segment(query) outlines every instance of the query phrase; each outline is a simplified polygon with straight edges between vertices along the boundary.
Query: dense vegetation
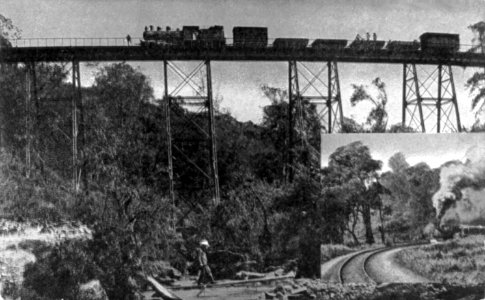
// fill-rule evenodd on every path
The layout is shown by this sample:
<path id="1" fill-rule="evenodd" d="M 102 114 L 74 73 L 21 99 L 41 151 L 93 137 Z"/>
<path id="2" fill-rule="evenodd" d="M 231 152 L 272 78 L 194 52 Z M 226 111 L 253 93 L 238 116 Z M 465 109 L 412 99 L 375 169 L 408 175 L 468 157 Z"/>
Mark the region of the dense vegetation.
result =
<path id="1" fill-rule="evenodd" d="M 458 241 L 450 241 L 440 244 L 429 245 L 414 249 L 410 249 L 404 250 L 398 253 L 397 257 L 401 263 L 417 273 L 436 282 L 443 282 L 461 284 L 482 284 L 485 280 L 485 257 L 483 249 L 483 244 L 484 236 L 470 236 Z"/>

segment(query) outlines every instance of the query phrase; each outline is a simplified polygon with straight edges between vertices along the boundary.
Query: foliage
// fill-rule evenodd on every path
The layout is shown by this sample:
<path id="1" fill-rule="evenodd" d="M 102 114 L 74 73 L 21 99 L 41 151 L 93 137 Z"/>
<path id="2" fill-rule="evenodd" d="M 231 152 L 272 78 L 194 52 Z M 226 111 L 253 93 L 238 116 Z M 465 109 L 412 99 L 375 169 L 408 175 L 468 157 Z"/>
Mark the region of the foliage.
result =
<path id="1" fill-rule="evenodd" d="M 392 215 L 391 219 L 386 224 L 386 228 L 397 238 L 406 240 L 418 238 L 422 236 L 425 226 L 435 220 L 435 211 L 432 204 L 432 197 L 439 187 L 439 170 L 432 169 L 424 163 L 411 166 L 407 163 L 404 156 L 400 153 L 397 153 L 390 158 L 389 162 L 392 172 L 387 172 L 381 175 L 380 183 L 385 187 L 387 194 L 385 198 L 384 205 Z"/>
<path id="2" fill-rule="evenodd" d="M 316 149 L 320 149 L 320 143 L 321 127 L 320 122 L 315 105 L 311 104 L 305 100 L 301 100 L 301 109 L 295 104 L 291 113 L 294 124 L 291 132 L 293 139 L 293 149 L 289 152 L 286 150 L 290 142 L 289 137 L 290 134 L 288 118 L 289 114 L 288 93 L 284 90 L 264 85 L 261 88 L 264 94 L 271 102 L 271 104 L 263 108 L 263 120 L 262 125 L 266 130 L 266 135 L 272 143 L 274 149 L 272 153 L 268 153 L 265 157 L 274 156 L 273 161 L 274 165 L 281 166 L 278 173 L 273 176 L 281 180 L 286 176 L 290 176 L 290 169 L 297 169 L 299 164 L 318 168 L 319 158 Z M 292 163 L 291 167 L 285 164 L 291 159 Z"/>
<path id="3" fill-rule="evenodd" d="M 329 165 L 326 171 L 327 175 L 327 180 L 330 180 L 329 184 L 332 184 L 347 191 L 346 194 L 348 198 L 347 202 L 351 211 L 358 212 L 362 214 L 366 232 L 366 242 L 370 244 L 374 243 L 374 239 L 371 226 L 371 208 L 377 208 L 380 202 L 379 197 L 379 187 L 377 183 L 378 175 L 377 171 L 381 169 L 382 162 L 372 159 L 369 148 L 360 142 L 355 142 L 345 146 L 339 147 L 329 156 Z"/>
<path id="4" fill-rule="evenodd" d="M 87 246 L 85 242 L 73 240 L 75 241 L 67 241 L 55 246 L 52 250 L 38 256 L 38 260 L 34 263 L 27 264 L 24 272 L 23 295 L 22 299 L 75 299 L 78 292 L 78 285 L 98 276 L 99 271 L 94 263 L 95 258 Z"/>
<path id="5" fill-rule="evenodd" d="M 377 90 L 377 96 L 375 97 L 371 95 L 369 90 L 367 86 L 361 85 L 357 85 L 353 84 L 352 86 L 354 90 L 351 96 L 350 101 L 353 107 L 359 102 L 366 101 L 370 101 L 374 106 L 369 113 L 366 123 L 370 126 L 369 132 L 385 132 L 387 124 L 388 116 L 386 109 L 386 105 L 388 101 L 387 94 L 385 88 L 385 83 L 378 77 L 372 81 L 373 88 Z"/>
<path id="6" fill-rule="evenodd" d="M 485 69 L 477 71 L 468 79 L 466 83 L 466 87 L 470 90 L 470 94 L 473 94 L 472 105 L 472 110 L 477 108 L 477 115 L 483 112 L 485 108 Z M 485 37 L 484 32 L 484 22 L 479 22 L 468 27 L 475 33 L 478 33 L 478 38 L 472 40 L 472 43 L 478 40 L 478 44 L 476 48 L 477 52 L 483 52 L 484 38 Z"/>
<path id="7" fill-rule="evenodd" d="M 0 48 L 5 47 L 11 47 L 11 42 L 8 40 L 20 39 L 21 35 L 21 31 L 18 27 L 13 24 L 12 20 L 0 14 Z"/>
<path id="8" fill-rule="evenodd" d="M 483 236 L 470 236 L 458 241 L 449 241 L 439 244 L 422 246 L 416 249 L 406 249 L 397 253 L 397 259 L 405 266 L 419 274 L 434 281 L 461 284 L 483 284 L 485 281 L 485 256 L 483 250 Z"/>
<path id="9" fill-rule="evenodd" d="M 328 261 L 336 257 L 344 255 L 350 253 L 354 251 L 355 250 L 344 245 L 334 244 L 325 244 L 321 246 L 320 250 L 321 254 L 321 263 L 327 262 Z"/>
<path id="10" fill-rule="evenodd" d="M 53 174 L 33 172 L 28 179 L 25 175 L 25 165 L 14 156 L 4 150 L 0 150 L 0 177 L 2 180 L 2 187 L 0 190 L 0 212 L 5 216 L 9 216 L 15 218 L 35 220 L 46 222 L 59 221 L 68 217 L 69 210 L 74 205 L 75 199 L 70 192 L 68 187 L 64 181 Z"/>

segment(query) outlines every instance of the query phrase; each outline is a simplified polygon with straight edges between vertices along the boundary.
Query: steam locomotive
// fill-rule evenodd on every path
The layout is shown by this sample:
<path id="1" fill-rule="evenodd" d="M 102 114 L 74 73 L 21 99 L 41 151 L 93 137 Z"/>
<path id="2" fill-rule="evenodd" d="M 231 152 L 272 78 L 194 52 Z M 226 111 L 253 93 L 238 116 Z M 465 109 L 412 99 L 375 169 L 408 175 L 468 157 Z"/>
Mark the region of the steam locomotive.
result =
<path id="1" fill-rule="evenodd" d="M 269 47 L 275 50 L 297 50 L 310 48 L 316 51 L 336 51 L 346 49 L 350 51 L 361 52 L 384 50 L 391 53 L 399 53 L 416 51 L 420 50 L 427 53 L 440 54 L 449 54 L 459 51 L 459 34 L 437 33 L 425 33 L 420 36 L 420 41 L 391 41 L 387 42 L 380 40 L 358 39 L 350 41 L 339 39 L 316 39 L 309 45 L 309 39 L 293 38 L 276 38 L 270 45 L 268 42 L 268 29 L 265 27 L 233 27 L 233 41 L 232 46 L 226 44 L 226 40 L 223 26 L 212 26 L 205 29 L 198 26 L 184 26 L 180 29 L 172 30 L 169 26 L 163 31 L 159 26 L 155 30 L 152 25 L 144 30 L 141 46 L 148 47 L 212 49 L 221 49 L 228 47 L 250 49 L 267 48 Z"/>

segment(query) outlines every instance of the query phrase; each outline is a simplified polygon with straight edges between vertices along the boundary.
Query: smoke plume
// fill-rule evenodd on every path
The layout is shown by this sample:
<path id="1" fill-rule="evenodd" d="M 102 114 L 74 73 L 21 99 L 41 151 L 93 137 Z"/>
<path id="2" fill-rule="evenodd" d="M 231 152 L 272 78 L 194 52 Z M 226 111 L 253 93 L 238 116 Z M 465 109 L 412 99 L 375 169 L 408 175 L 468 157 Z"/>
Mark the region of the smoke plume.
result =
<path id="1" fill-rule="evenodd" d="M 457 219 L 461 222 L 472 223 L 485 219 L 485 147 L 474 146 L 467 151 L 465 164 L 459 161 L 448 162 L 441 167 L 440 176 L 440 189 L 433 197 L 433 204 L 439 220 L 442 222 L 448 219 Z"/>

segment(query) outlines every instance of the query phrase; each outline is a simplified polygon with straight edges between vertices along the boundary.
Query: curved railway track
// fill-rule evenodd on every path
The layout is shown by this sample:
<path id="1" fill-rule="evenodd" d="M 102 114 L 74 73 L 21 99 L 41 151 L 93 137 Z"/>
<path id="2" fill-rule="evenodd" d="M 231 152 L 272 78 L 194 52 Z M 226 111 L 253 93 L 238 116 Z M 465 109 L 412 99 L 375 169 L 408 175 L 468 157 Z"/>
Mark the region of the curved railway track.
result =
<path id="1" fill-rule="evenodd" d="M 376 270 L 376 267 L 370 268 L 370 261 L 380 254 L 390 251 L 395 251 L 401 249 L 421 245 L 424 243 L 415 243 L 413 244 L 408 244 L 390 247 L 383 247 L 361 251 L 350 256 L 345 259 L 338 269 L 338 276 L 340 284 L 351 283 L 360 283 L 377 284 L 383 281 L 372 275 L 372 269 Z"/>

